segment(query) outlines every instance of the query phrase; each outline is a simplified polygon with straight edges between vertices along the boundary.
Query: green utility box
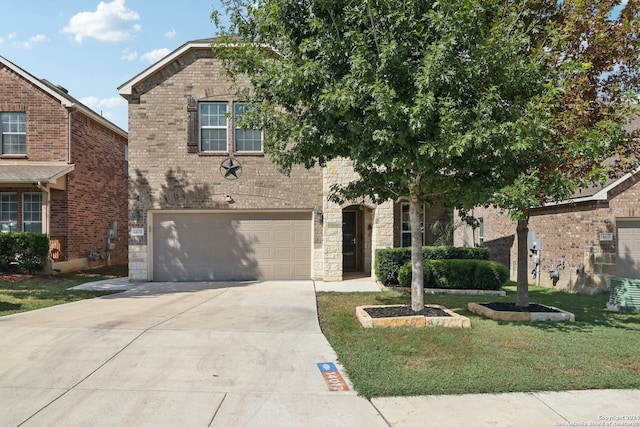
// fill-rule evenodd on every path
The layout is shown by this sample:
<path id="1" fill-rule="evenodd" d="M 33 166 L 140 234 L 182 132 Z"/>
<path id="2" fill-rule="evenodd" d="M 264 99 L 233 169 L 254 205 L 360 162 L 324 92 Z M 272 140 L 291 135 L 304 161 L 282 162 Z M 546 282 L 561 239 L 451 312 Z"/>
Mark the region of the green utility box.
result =
<path id="1" fill-rule="evenodd" d="M 640 311 L 640 279 L 616 278 L 611 278 L 610 297 L 607 306 L 607 310 L 620 311 Z"/>

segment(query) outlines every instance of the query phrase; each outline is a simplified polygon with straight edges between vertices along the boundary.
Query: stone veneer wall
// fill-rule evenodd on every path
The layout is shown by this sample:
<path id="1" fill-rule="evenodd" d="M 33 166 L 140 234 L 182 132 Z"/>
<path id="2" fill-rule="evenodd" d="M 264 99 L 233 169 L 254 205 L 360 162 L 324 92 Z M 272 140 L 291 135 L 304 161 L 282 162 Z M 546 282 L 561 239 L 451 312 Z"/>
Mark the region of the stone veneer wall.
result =
<path id="1" fill-rule="evenodd" d="M 341 205 L 328 200 L 329 190 L 333 184 L 344 184 L 358 178 L 349 159 L 337 159 L 330 162 L 324 170 L 323 179 L 323 215 L 324 219 L 323 230 L 323 281 L 342 281 L 343 270 L 342 247 L 343 243 L 342 234 L 342 212 L 345 207 L 362 203 L 353 201 L 345 203 Z M 375 249 L 393 246 L 393 202 L 389 201 L 377 206 L 365 200 L 364 205 L 365 210 L 364 219 L 364 263 L 363 270 L 369 274 L 374 275 L 373 266 L 375 262 Z M 369 233 L 369 225 L 372 225 Z"/>

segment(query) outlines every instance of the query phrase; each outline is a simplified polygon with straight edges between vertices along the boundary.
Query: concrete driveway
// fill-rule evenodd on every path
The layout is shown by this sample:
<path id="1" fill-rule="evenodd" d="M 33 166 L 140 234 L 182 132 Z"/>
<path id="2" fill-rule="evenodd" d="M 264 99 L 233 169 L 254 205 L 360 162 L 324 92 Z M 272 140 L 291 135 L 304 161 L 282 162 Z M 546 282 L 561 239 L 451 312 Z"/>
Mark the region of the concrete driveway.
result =
<path id="1" fill-rule="evenodd" d="M 486 394 L 451 396 L 423 396 L 365 399 L 357 396 L 336 361 L 336 356 L 318 327 L 315 291 L 340 291 L 377 290 L 375 283 L 359 282 L 314 283 L 310 280 L 248 283 L 144 283 L 118 294 L 0 318 L 0 426 L 321 426 L 411 427 L 424 425 L 463 426 L 506 426 L 617 425 L 640 426 L 640 390 L 589 390 L 558 392 Z M 133 286 L 125 279 L 86 286 L 102 289 L 127 289 Z"/>
<path id="2" fill-rule="evenodd" d="M 145 283 L 123 293 L 0 318 L 0 426 L 211 426 L 388 426 L 368 400 L 357 396 L 336 363 L 335 353 L 320 331 L 317 318 L 314 283 L 310 280 L 239 283 Z M 349 390 L 341 390 L 341 376 Z"/>

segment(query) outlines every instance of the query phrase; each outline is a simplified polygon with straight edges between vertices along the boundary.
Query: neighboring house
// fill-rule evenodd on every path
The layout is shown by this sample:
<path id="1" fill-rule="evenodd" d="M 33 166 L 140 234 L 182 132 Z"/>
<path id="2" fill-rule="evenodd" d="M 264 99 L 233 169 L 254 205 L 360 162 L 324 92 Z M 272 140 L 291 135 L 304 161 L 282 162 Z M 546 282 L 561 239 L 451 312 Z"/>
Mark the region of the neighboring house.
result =
<path id="1" fill-rule="evenodd" d="M 129 103 L 129 156 L 131 174 L 129 182 L 130 237 L 129 244 L 129 273 L 131 279 L 155 281 L 293 279 L 342 280 L 344 273 L 356 272 L 372 276 L 375 249 L 408 244 L 408 204 L 388 202 L 378 206 L 364 201 L 340 205 L 327 201 L 328 191 L 332 184 L 349 182 L 355 176 L 349 160 L 334 160 L 325 168 L 294 167 L 289 177 L 283 175 L 264 153 L 262 130 L 240 130 L 234 122 L 247 106 L 236 94 L 226 77 L 222 62 L 211 48 L 212 38 L 186 43 L 119 87 L 119 92 Z M 428 209 L 424 214 L 425 244 L 434 239 L 428 232 L 430 223 L 447 216 L 444 209 Z"/>
<path id="2" fill-rule="evenodd" d="M 35 77 L 4 58 L 0 56 L 0 115 L 1 129 L 0 176 L 0 228 L 1 232 L 28 231 L 48 234 L 50 241 L 51 268 L 55 271 L 68 271 L 112 263 L 126 264 L 128 251 L 126 235 L 128 227 L 127 206 L 127 133 L 74 99 L 62 88 Z"/>
<path id="3" fill-rule="evenodd" d="M 529 220 L 528 259 L 529 283 L 584 293 L 596 293 L 610 288 L 610 277 L 640 278 L 640 169 L 608 182 L 601 186 L 582 190 L 570 200 L 533 210 Z M 485 245 L 491 249 L 492 258 L 510 267 L 512 280 L 517 280 L 517 257 L 516 224 L 495 208 L 476 208 L 472 213 L 480 222 L 480 226 L 474 230 L 469 227 L 461 227 L 455 232 L 454 244 L 461 246 Z M 539 274 L 533 275 L 535 258 L 532 251 L 534 242 L 539 252 Z M 628 131 L 640 128 L 640 117 L 628 124 Z"/>

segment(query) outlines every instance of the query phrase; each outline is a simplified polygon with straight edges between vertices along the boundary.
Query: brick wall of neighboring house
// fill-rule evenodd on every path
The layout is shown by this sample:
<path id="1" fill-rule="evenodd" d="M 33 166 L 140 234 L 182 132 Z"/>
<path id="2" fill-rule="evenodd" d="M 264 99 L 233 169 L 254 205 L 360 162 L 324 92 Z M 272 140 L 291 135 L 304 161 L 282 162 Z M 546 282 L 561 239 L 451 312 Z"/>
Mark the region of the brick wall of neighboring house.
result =
<path id="1" fill-rule="evenodd" d="M 27 120 L 27 156 L 29 161 L 54 161 L 67 162 L 67 111 L 60 103 L 8 68 L 0 66 L 0 112 L 26 112 Z"/>
<path id="2" fill-rule="evenodd" d="M 610 278 L 616 274 L 616 218 L 640 218 L 640 183 L 637 175 L 609 192 L 609 201 L 596 201 L 562 205 L 536 210 L 529 219 L 529 230 L 534 232 L 541 245 L 541 271 L 539 283 L 543 286 L 588 293 L 597 292 L 608 288 Z M 483 218 L 484 226 L 484 245 L 491 248 L 492 258 L 510 267 L 512 281 L 516 279 L 517 271 L 516 223 L 494 208 L 476 208 L 473 213 L 476 218 Z M 472 231 L 468 226 L 456 232 L 455 245 L 473 245 Z M 555 285 L 549 274 L 550 267 L 556 267 L 559 277 Z M 600 241 L 600 233 L 613 233 L 613 241 Z M 529 256 L 527 271 L 531 272 L 533 268 L 533 258 Z M 535 283 L 533 276 L 529 273 L 529 283 Z M 476 245 L 478 231 L 474 233 Z"/>
<path id="3" fill-rule="evenodd" d="M 112 263 L 127 263 L 127 178 L 125 174 L 125 149 L 127 138 L 114 132 L 78 110 L 71 114 L 72 149 L 69 153 L 69 111 L 53 96 L 8 68 L 0 66 L 0 112 L 26 112 L 27 156 L 7 156 L 1 159 L 14 162 L 18 161 L 28 166 L 30 162 L 59 162 L 64 165 L 70 160 L 75 166 L 75 170 L 63 178 L 66 182 L 66 189 L 50 189 L 50 213 L 49 234 L 52 239 L 60 239 L 62 252 L 60 262 L 86 257 L 93 245 L 105 259 L 107 246 L 106 235 L 111 220 L 118 220 L 118 236 L 111 258 Z M 36 185 L 23 184 L 15 187 L 3 187 L 2 191 L 18 192 L 18 211 L 22 212 L 22 194 L 26 192 L 40 192 Z"/>
<path id="4" fill-rule="evenodd" d="M 56 199 L 56 206 L 61 209 L 57 212 L 61 220 L 66 216 L 67 220 L 66 233 L 69 258 L 85 258 L 94 246 L 104 262 L 106 260 L 107 232 L 112 221 L 117 221 L 117 236 L 111 241 L 116 245 L 111 254 L 111 264 L 126 264 L 128 259 L 128 247 L 127 180 L 125 158 L 125 150 L 127 139 L 79 112 L 74 112 L 71 117 L 72 129 L 72 140 L 71 159 L 76 168 L 68 176 L 67 199 Z"/>
<path id="5" fill-rule="evenodd" d="M 177 61 L 142 81 L 134 88 L 140 97 L 129 101 L 130 210 L 140 212 L 140 218 L 132 227 L 146 227 L 146 209 L 303 209 L 311 211 L 322 207 L 322 170 L 318 168 L 307 170 L 302 167 L 294 167 L 289 177 L 283 175 L 267 156 L 260 154 L 231 153 L 242 165 L 241 177 L 236 180 L 225 179 L 220 172 L 221 163 L 231 154 L 188 153 L 188 116 L 187 105 L 189 96 L 196 101 L 231 102 L 237 97 L 227 80 L 220 60 L 215 58 L 210 48 L 190 50 Z M 130 243 L 136 252 L 148 242 L 145 237 L 131 237 Z M 235 202 L 231 205 L 225 201 L 226 195 L 230 195 Z M 322 236 L 315 235 L 315 244 Z M 232 139 L 232 131 L 227 137 Z"/>

